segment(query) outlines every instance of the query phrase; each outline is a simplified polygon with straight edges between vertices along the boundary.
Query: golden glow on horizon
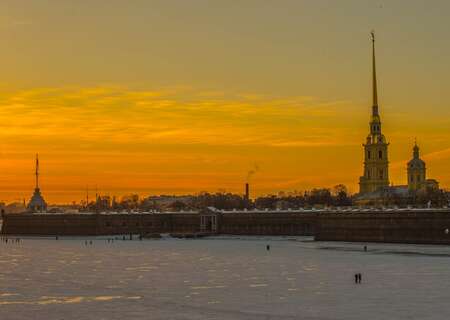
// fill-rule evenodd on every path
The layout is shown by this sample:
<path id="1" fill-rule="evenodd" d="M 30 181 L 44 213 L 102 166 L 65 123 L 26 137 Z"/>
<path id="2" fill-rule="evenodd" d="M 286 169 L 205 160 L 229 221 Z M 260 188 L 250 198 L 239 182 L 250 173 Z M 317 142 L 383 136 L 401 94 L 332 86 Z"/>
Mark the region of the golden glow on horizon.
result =
<path id="1" fill-rule="evenodd" d="M 224 190 L 241 193 L 248 172 L 256 163 L 260 169 L 251 181 L 253 195 L 298 190 L 344 183 L 356 192 L 358 179 L 362 169 L 362 143 L 368 131 L 369 107 L 353 105 L 350 101 L 325 101 L 312 97 L 273 97 L 257 94 L 234 94 L 216 91 L 201 91 L 186 87 L 167 88 L 156 90 L 137 90 L 116 86 L 76 87 L 42 88 L 5 92 L 0 94 L 1 148 L 1 200 L 12 201 L 24 198 L 28 199 L 33 188 L 33 158 L 36 151 L 40 153 L 42 176 L 41 181 L 43 194 L 51 202 L 78 201 L 84 197 L 86 185 L 93 189 L 97 186 L 101 193 L 119 196 L 133 191 L 142 195 L 157 194 L 176 194 Z M 415 132 L 408 128 L 410 121 L 380 110 L 386 123 L 385 132 L 391 144 L 391 177 L 395 183 L 405 183 L 404 172 Z M 449 148 L 439 150 L 440 140 L 431 130 L 439 120 L 433 119 L 421 129 L 420 141 L 429 170 L 429 176 L 440 180 L 444 186 L 450 185 L 450 178 L 446 170 L 450 154 Z"/>

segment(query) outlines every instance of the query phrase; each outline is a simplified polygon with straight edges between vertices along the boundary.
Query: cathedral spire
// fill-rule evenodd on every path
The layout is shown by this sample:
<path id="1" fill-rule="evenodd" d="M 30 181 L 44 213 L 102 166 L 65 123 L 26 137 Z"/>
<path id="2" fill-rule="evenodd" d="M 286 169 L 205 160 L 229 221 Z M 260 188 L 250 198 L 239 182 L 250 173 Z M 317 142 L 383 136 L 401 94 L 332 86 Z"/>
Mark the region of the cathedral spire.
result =
<path id="1" fill-rule="evenodd" d="M 419 157 L 419 147 L 417 143 L 417 139 L 415 139 L 415 143 L 413 149 L 413 158 L 418 159 Z"/>
<path id="2" fill-rule="evenodd" d="M 372 64 L 373 86 L 372 90 L 373 92 L 373 96 L 372 115 L 377 117 L 378 113 L 378 106 L 377 85 L 376 70 L 375 49 L 375 32 L 373 31 L 371 32 L 372 48 Z"/>
<path id="3" fill-rule="evenodd" d="M 373 96 L 372 107 L 372 113 L 369 124 L 370 130 L 369 134 L 364 145 L 365 156 L 364 157 L 364 167 L 363 176 L 360 177 L 360 193 L 366 193 L 375 191 L 381 188 L 389 187 L 389 177 L 388 144 L 385 137 L 382 133 L 382 123 L 379 115 L 377 89 L 376 65 L 375 44 L 375 34 L 373 30 L 370 34 L 371 35 L 372 49 L 372 92 Z"/>
<path id="4" fill-rule="evenodd" d="M 31 212 L 43 212 L 47 209 L 47 205 L 41 194 L 39 187 L 39 163 L 38 154 L 36 154 L 35 171 L 35 177 L 36 181 L 35 182 L 36 184 L 34 192 L 28 204 L 27 209 Z"/>
<path id="5" fill-rule="evenodd" d="M 38 154 L 36 154 L 36 164 L 35 173 L 36 185 L 36 189 L 39 189 L 39 163 Z"/>

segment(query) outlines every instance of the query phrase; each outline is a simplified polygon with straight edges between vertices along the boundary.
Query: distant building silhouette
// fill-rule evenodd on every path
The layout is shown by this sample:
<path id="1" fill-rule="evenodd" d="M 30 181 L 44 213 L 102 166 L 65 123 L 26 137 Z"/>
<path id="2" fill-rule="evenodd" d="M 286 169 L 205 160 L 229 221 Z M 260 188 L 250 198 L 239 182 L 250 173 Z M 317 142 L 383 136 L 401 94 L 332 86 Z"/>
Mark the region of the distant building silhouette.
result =
<path id="1" fill-rule="evenodd" d="M 36 184 L 34 192 L 27 207 L 28 211 L 33 212 L 43 212 L 47 210 L 47 205 L 41 194 L 39 186 L 39 161 L 37 153 L 36 156 L 36 165 L 35 174 Z"/>

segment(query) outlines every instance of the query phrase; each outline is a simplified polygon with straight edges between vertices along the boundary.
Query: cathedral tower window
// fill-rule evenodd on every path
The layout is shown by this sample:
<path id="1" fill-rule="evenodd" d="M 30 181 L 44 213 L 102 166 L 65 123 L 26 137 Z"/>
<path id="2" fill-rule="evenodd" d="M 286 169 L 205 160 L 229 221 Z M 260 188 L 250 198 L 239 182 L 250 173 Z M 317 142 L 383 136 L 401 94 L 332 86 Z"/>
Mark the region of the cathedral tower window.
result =
<path id="1" fill-rule="evenodd" d="M 379 159 L 382 159 L 382 152 L 381 149 L 378 153 Z"/>

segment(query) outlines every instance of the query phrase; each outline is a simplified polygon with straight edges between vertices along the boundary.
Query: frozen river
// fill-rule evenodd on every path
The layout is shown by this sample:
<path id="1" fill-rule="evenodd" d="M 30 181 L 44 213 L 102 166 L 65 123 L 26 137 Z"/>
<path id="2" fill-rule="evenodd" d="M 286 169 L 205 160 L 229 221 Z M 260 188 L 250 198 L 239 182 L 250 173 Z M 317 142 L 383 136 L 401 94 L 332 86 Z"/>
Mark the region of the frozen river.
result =
<path id="1" fill-rule="evenodd" d="M 432 246 L 369 244 L 367 253 L 362 250 L 364 244 L 328 243 L 317 243 L 300 238 L 224 238 L 193 240 L 177 240 L 171 239 L 135 241 L 115 240 L 113 244 L 103 239 L 92 239 L 92 245 L 85 245 L 85 239 L 23 239 L 21 243 L 0 243 L 0 316 L 2 320 L 19 319 L 237 319 L 450 319 L 450 247 Z M 362 284 L 354 285 L 353 274 L 362 272 Z M 270 251 L 266 251 L 266 245 L 270 245 Z"/>

